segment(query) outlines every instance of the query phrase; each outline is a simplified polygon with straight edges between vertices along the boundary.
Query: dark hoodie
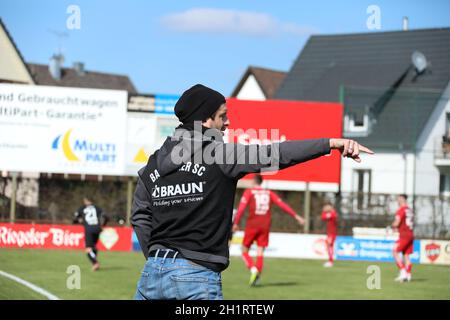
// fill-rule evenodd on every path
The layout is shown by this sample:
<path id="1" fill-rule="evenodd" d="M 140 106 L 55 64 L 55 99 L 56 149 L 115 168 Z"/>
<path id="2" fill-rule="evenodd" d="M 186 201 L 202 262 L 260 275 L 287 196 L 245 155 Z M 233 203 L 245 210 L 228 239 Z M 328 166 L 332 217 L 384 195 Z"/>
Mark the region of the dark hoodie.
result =
<path id="1" fill-rule="evenodd" d="M 243 145 L 223 142 L 221 133 L 214 129 L 201 132 L 177 128 L 173 137 L 168 137 L 160 149 L 151 156 L 147 165 L 139 171 L 139 177 L 133 203 L 132 224 L 146 259 L 151 250 L 163 247 L 179 251 L 183 257 L 218 272 L 227 268 L 229 261 L 228 239 L 231 231 L 233 207 L 237 181 L 248 173 L 256 173 L 266 170 L 282 169 L 330 153 L 329 139 L 290 141 L 268 145 Z"/>

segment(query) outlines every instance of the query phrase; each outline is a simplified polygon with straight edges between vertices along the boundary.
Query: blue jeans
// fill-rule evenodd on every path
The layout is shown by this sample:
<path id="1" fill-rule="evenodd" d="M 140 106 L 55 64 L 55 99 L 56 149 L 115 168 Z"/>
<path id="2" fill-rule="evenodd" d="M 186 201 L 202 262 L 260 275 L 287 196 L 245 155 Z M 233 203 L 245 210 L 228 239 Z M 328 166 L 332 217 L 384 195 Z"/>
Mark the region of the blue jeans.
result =
<path id="1" fill-rule="evenodd" d="M 165 299 L 188 300 L 223 300 L 221 278 L 221 273 L 213 271 L 186 259 L 175 256 L 174 258 L 155 257 L 149 256 L 137 285 L 137 289 L 134 300 L 156 300 Z"/>

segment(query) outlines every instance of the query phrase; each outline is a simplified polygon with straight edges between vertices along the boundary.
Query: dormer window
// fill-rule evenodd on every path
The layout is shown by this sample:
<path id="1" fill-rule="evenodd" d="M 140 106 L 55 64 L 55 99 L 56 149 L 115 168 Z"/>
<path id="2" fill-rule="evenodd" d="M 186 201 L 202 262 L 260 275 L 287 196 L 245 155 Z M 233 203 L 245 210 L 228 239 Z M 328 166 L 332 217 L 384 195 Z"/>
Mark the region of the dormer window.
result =
<path id="1" fill-rule="evenodd" d="M 344 120 L 344 127 L 345 135 L 348 136 L 367 136 L 369 132 L 369 115 L 367 114 L 360 114 L 350 113 L 345 115 Z"/>

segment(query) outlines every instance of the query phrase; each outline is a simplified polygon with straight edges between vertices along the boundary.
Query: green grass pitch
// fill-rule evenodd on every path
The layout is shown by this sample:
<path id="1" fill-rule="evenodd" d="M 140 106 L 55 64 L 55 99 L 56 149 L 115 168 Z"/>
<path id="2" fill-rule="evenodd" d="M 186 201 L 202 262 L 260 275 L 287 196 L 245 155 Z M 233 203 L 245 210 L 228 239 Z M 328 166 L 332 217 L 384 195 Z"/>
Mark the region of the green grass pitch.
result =
<path id="1" fill-rule="evenodd" d="M 257 287 L 248 287 L 249 273 L 240 258 L 232 257 L 230 266 L 223 274 L 223 291 L 225 299 L 249 300 L 256 299 L 287 299 L 291 300 L 302 299 L 450 299 L 450 266 L 413 265 L 413 281 L 409 283 L 397 283 L 393 281 L 397 273 L 394 263 L 383 263 L 336 261 L 334 268 L 322 268 L 323 261 L 313 260 L 284 259 L 266 258 L 264 262 L 264 272 Z M 101 269 L 93 273 L 84 251 L 37 250 L 21 249 L 0 249 L 0 270 L 17 276 L 38 286 L 63 299 L 132 299 L 139 276 L 144 263 L 144 257 L 139 253 L 111 252 L 100 252 Z M 0 299 L 44 299 L 46 298 L 24 286 L 4 277 L 0 276 Z M 68 289 L 66 283 L 68 277 L 67 268 L 71 265 L 78 265 L 81 270 L 81 289 Z M 369 265 L 378 265 L 381 271 L 381 289 L 368 290 L 367 279 L 371 275 L 366 272 Z"/>

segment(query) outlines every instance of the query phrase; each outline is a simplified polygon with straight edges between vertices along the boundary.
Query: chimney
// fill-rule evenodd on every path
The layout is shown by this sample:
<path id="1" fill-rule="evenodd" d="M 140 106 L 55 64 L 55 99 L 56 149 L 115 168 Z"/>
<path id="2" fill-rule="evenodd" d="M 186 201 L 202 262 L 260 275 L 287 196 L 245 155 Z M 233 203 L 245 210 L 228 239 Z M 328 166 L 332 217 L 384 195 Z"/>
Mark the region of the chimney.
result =
<path id="1" fill-rule="evenodd" d="M 83 76 L 85 74 L 84 63 L 80 62 L 74 62 L 73 64 L 73 68 L 78 76 Z"/>
<path id="2" fill-rule="evenodd" d="M 406 17 L 403 17 L 403 31 L 405 31 L 409 30 L 409 21 L 408 17 L 404 16 Z"/>
<path id="3" fill-rule="evenodd" d="M 49 67 L 49 71 L 54 80 L 59 80 L 61 79 L 62 71 L 62 67 L 64 60 L 64 56 L 60 53 L 58 54 L 54 54 L 50 59 Z"/>

